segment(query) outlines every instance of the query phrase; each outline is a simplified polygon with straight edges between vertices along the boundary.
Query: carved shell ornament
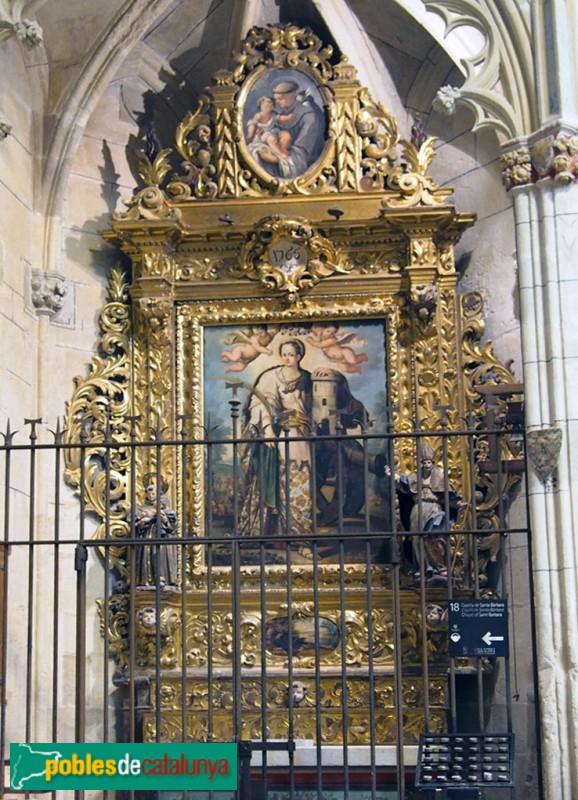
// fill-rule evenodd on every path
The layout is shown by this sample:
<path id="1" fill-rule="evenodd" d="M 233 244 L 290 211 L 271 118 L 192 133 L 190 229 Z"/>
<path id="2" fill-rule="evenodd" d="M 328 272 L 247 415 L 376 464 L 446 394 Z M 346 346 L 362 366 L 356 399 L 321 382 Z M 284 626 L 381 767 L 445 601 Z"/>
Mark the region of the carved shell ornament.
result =
<path id="1" fill-rule="evenodd" d="M 301 218 L 290 219 L 279 215 L 263 219 L 251 233 L 242 249 L 240 259 L 240 273 L 249 279 L 258 281 L 269 291 L 284 295 L 288 302 L 295 302 L 300 294 L 310 289 L 320 281 L 336 273 L 347 274 L 351 268 L 342 262 L 338 251 L 322 232 L 306 220 Z"/>

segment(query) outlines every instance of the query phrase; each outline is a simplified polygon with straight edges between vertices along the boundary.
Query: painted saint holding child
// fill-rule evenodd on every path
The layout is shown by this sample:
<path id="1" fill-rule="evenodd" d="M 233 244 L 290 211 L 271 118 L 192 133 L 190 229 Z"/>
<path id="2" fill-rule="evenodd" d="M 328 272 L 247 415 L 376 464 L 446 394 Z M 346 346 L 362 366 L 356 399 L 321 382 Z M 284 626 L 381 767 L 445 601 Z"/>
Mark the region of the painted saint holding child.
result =
<path id="1" fill-rule="evenodd" d="M 321 156 L 325 143 L 325 116 L 319 91 L 311 79 L 294 70 L 282 70 L 288 74 L 279 79 L 278 70 L 269 70 L 256 82 L 248 96 L 244 112 L 244 133 L 248 152 L 255 162 L 270 175 L 287 180 L 301 177 Z"/>

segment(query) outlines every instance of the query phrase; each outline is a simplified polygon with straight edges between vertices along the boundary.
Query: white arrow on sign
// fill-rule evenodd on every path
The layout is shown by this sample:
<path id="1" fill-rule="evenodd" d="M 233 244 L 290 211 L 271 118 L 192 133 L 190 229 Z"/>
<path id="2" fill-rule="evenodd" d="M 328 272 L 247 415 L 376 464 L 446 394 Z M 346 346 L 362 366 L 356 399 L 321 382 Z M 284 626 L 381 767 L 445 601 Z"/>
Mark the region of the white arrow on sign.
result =
<path id="1" fill-rule="evenodd" d="M 502 636 L 492 636 L 490 632 L 489 631 L 482 637 L 482 641 L 488 646 L 490 646 L 492 642 L 503 641 L 504 641 L 504 637 Z"/>

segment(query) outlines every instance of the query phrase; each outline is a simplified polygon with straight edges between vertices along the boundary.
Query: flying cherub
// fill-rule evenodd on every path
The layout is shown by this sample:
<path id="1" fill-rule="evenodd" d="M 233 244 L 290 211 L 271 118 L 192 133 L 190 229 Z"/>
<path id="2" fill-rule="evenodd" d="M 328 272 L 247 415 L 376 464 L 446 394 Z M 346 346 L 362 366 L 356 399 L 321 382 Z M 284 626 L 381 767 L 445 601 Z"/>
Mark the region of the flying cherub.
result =
<path id="1" fill-rule="evenodd" d="M 223 340 L 226 345 L 234 345 L 228 350 L 224 350 L 221 355 L 221 361 L 228 362 L 225 372 L 240 372 L 250 363 L 261 354 L 272 355 L 273 351 L 268 346 L 278 332 L 280 326 L 274 325 L 253 325 L 248 333 L 242 330 L 237 330 Z"/>
<path id="2" fill-rule="evenodd" d="M 357 339 L 356 333 L 347 334 L 338 338 L 339 323 L 334 323 L 326 325 L 312 325 L 310 334 L 306 336 L 307 343 L 322 350 L 329 360 L 338 363 L 346 373 L 362 373 L 361 363 L 366 362 L 370 359 L 366 353 L 356 353 L 353 348 L 347 345 Z"/>

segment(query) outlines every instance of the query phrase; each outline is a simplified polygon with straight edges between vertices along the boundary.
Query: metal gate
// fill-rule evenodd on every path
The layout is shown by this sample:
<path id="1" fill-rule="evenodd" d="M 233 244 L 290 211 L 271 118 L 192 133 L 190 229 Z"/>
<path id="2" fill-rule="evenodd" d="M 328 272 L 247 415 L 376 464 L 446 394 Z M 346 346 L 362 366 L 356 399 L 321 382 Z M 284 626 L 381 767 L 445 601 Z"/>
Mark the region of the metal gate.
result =
<path id="1" fill-rule="evenodd" d="M 514 427 L 376 435 L 364 424 L 353 435 L 344 429 L 294 436 L 288 426 L 242 438 L 234 425 L 232 439 L 222 440 L 210 428 L 201 436 L 163 440 L 163 430 L 152 431 L 150 441 L 117 442 L 105 424 L 100 442 L 68 442 L 58 426 L 51 432 L 40 420 L 26 420 L 23 432 L 5 431 L 2 451 L 3 529 L 1 745 L 7 782 L 10 742 L 75 742 L 234 741 L 239 743 L 239 791 L 245 799 L 350 800 L 428 797 L 428 790 L 413 786 L 420 734 L 516 734 L 515 781 L 509 791 L 485 790 L 483 797 L 538 797 L 538 780 L 524 777 L 538 765 L 535 706 L 525 698 L 534 682 L 528 528 L 522 472 L 523 434 Z M 509 658 L 449 654 L 448 604 L 479 598 L 505 598 L 509 611 Z M 458 488 L 448 472 L 448 448 L 458 441 L 468 455 Z M 401 440 L 415 451 L 416 473 L 396 475 L 395 451 Z M 104 488 L 107 512 L 97 526 L 91 480 Z M 230 475 L 219 474 L 217 452 L 227 446 L 232 454 Z M 118 486 L 113 469 L 120 452 L 128 466 L 126 486 Z M 474 772 L 463 771 L 451 786 L 465 798 Z M 179 480 L 167 487 L 161 466 L 168 452 Z M 202 482 L 204 502 L 195 504 L 190 482 Z M 298 446 L 307 447 L 307 466 L 295 456 Z M 515 441 L 519 459 L 502 457 Z M 79 464 L 80 474 L 71 476 L 71 463 Z M 202 476 L 194 476 L 194 465 L 202 464 Z M 143 463 L 157 465 L 143 476 Z M 78 499 L 64 479 L 78 486 Z"/>

